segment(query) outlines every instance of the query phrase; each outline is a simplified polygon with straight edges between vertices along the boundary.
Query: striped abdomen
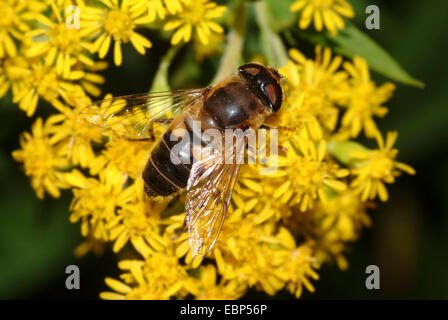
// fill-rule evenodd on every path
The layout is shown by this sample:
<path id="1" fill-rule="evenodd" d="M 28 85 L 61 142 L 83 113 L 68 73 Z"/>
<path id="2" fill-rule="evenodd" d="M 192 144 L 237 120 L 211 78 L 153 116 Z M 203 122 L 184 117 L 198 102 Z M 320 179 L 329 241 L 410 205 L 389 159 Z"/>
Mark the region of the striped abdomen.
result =
<path id="1" fill-rule="evenodd" d="M 192 165 L 192 159 L 191 152 L 187 153 L 187 158 L 181 154 L 176 155 L 171 152 L 174 146 L 181 141 L 183 137 L 178 137 L 178 141 L 169 141 L 173 130 L 168 130 L 163 136 L 159 142 L 152 151 L 147 164 L 143 172 L 143 177 L 145 184 L 145 192 L 150 196 L 154 196 L 158 195 L 163 196 L 167 196 L 187 186 L 188 178 Z M 191 136 L 191 131 L 187 129 L 183 133 Z M 173 155 L 178 161 L 173 162 L 171 158 Z M 191 146 L 185 146 L 188 148 Z"/>

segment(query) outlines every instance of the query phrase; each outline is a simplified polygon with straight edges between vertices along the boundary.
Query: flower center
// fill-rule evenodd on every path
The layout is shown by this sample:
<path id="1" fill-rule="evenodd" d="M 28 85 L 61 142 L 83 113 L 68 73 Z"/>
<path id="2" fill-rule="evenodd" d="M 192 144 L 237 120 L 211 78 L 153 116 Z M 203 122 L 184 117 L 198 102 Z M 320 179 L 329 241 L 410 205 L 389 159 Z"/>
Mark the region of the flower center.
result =
<path id="1" fill-rule="evenodd" d="M 58 47 L 63 50 L 71 49 L 72 50 L 79 48 L 80 41 L 79 40 L 79 36 L 77 30 L 73 29 L 69 29 L 63 24 L 58 24 L 50 30 L 49 35 L 52 45 Z"/>
<path id="2" fill-rule="evenodd" d="M 34 144 L 29 153 L 30 157 L 29 161 L 25 161 L 25 170 L 30 173 L 37 178 L 40 179 L 49 173 L 55 164 L 52 152 L 47 152 L 52 149 L 48 142 L 43 139 L 34 139 Z"/>
<path id="3" fill-rule="evenodd" d="M 58 94 L 57 90 L 58 86 L 57 77 L 54 72 L 48 72 L 48 69 L 42 66 L 38 66 L 34 71 L 31 77 L 31 85 L 36 88 L 39 95 L 50 101 L 57 98 Z"/>
<path id="4" fill-rule="evenodd" d="M 375 105 L 374 101 L 375 93 L 375 88 L 373 82 L 367 82 L 357 85 L 353 90 L 353 97 L 352 106 L 359 111 L 364 111 L 369 117 L 373 112 L 372 107 L 376 106 Z"/>
<path id="5" fill-rule="evenodd" d="M 123 40 L 123 42 L 129 41 L 129 39 L 135 26 L 135 25 L 131 18 L 127 14 L 117 10 L 109 12 L 106 20 L 104 26 L 106 32 L 113 36 L 115 40 Z"/>
<path id="6" fill-rule="evenodd" d="M 374 158 L 373 158 L 370 164 L 371 169 L 370 176 L 373 178 L 380 179 L 387 176 L 391 175 L 393 168 L 393 162 L 387 155 L 383 154 L 379 154 Z"/>
<path id="7" fill-rule="evenodd" d="M 193 8 L 189 8 L 189 9 L 183 12 L 183 14 L 185 21 L 192 24 L 193 25 L 195 25 L 202 21 L 205 11 L 205 7 L 202 5 L 197 5 L 199 6 L 194 6 L 194 10 Z"/>

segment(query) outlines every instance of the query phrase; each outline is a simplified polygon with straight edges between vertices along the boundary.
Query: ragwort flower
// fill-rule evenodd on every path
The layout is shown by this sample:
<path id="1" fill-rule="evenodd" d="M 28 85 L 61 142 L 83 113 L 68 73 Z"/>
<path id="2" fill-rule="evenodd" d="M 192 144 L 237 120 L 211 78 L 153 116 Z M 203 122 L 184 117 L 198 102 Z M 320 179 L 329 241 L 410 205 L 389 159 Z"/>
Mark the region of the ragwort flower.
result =
<path id="1" fill-rule="evenodd" d="M 67 78 L 69 77 L 71 68 L 73 64 L 79 61 L 89 66 L 93 66 L 94 62 L 87 53 L 88 40 L 80 33 L 78 29 L 72 28 L 67 28 L 66 24 L 66 20 L 60 13 L 66 7 L 60 8 L 53 4 L 53 13 L 56 17 L 56 21 L 51 20 L 42 14 L 35 14 L 35 18 L 41 27 L 27 32 L 26 36 L 32 38 L 34 41 L 27 51 L 25 55 L 31 58 L 41 56 L 44 58 L 46 66 L 51 66 L 55 62 L 57 72 Z"/>
<path id="2" fill-rule="evenodd" d="M 59 98 L 61 98 L 67 103 L 71 105 L 79 105 L 86 99 L 84 90 L 78 85 L 72 83 L 60 77 L 54 67 L 46 66 L 40 62 L 36 62 L 29 67 L 25 78 L 14 98 L 19 105 L 19 108 L 26 112 L 27 116 L 31 117 L 34 113 L 38 104 L 39 98 L 42 98 L 51 103 L 58 108 L 62 103 Z"/>
<path id="3" fill-rule="evenodd" d="M 388 82 L 377 88 L 375 84 L 370 78 L 370 74 L 366 60 L 356 56 L 353 60 L 353 64 L 349 62 L 344 62 L 344 69 L 350 74 L 349 87 L 346 87 L 347 93 L 347 110 L 342 119 L 342 130 L 347 130 L 351 137 L 356 137 L 363 128 L 367 137 L 375 137 L 379 132 L 372 116 L 384 117 L 389 110 L 382 104 L 390 98 L 395 88 L 393 84 Z"/>
<path id="4" fill-rule="evenodd" d="M 119 263 L 119 268 L 125 271 L 121 276 L 122 281 L 106 278 L 106 283 L 110 288 L 117 292 L 102 292 L 100 297 L 110 300 L 125 299 L 159 300 L 185 296 L 189 293 L 197 291 L 197 287 L 192 284 L 185 268 L 181 265 L 176 257 L 162 252 L 152 251 L 146 260 L 124 260 Z"/>
<path id="5" fill-rule="evenodd" d="M 16 55 L 18 56 L 5 58 L 0 60 L 0 99 L 9 91 L 7 90 L 12 89 L 13 101 L 17 103 L 16 98 L 19 94 L 24 84 L 26 78 L 28 74 L 28 68 L 29 64 L 26 58 L 20 55 Z"/>
<path id="6" fill-rule="evenodd" d="M 415 174 L 415 170 L 411 167 L 395 160 L 398 152 L 393 146 L 397 138 L 397 132 L 388 132 L 385 144 L 383 138 L 379 133 L 376 137 L 379 149 L 375 150 L 363 151 L 360 150 L 351 152 L 351 157 L 356 160 L 356 166 L 352 169 L 352 173 L 355 177 L 351 184 L 356 193 L 360 194 L 363 201 L 368 199 L 373 200 L 378 195 L 381 201 L 388 201 L 388 193 L 384 183 L 394 183 L 395 177 L 400 175 L 402 171 L 412 175 Z"/>
<path id="7" fill-rule="evenodd" d="M 126 176 L 113 167 L 110 166 L 100 173 L 99 179 L 91 178 L 86 178 L 78 169 L 64 175 L 65 179 L 73 188 L 74 196 L 70 208 L 71 213 L 70 222 L 76 222 L 81 220 L 81 232 L 83 236 L 87 236 L 91 232 L 95 238 L 106 241 L 110 239 L 110 233 L 106 225 L 116 218 L 117 212 L 117 208 L 132 201 L 135 196 L 135 185 L 126 186 Z"/>
<path id="8" fill-rule="evenodd" d="M 326 153 L 326 144 L 324 140 L 320 141 L 317 149 L 312 141 L 301 139 L 298 146 L 291 145 L 285 157 L 279 157 L 279 164 L 280 170 L 284 171 L 286 177 L 291 177 L 279 188 L 284 193 L 289 195 L 290 201 L 290 205 L 299 205 L 302 212 L 312 208 L 317 197 L 325 204 L 328 198 L 326 191 L 327 187 L 337 192 L 344 191 L 347 187 L 345 183 L 339 179 L 348 176 L 349 172 L 347 169 L 341 168 L 335 163 L 324 161 Z"/>
<path id="9" fill-rule="evenodd" d="M 6 56 L 15 57 L 18 51 L 14 39 L 21 40 L 23 39 L 23 34 L 31 29 L 28 23 L 34 16 L 34 13 L 43 11 L 46 7 L 46 5 L 38 1 L 28 0 L 0 0 L 0 11 L 2 15 L 0 22 L 0 59 Z"/>
<path id="10" fill-rule="evenodd" d="M 79 115 L 79 108 L 73 109 L 63 105 L 64 106 L 59 107 L 60 114 L 50 116 L 48 121 L 51 121 L 54 125 L 52 131 L 51 129 L 53 135 L 51 139 L 53 143 L 60 143 L 64 146 L 62 152 L 64 152 L 66 157 L 70 160 L 73 165 L 79 165 L 84 168 L 91 164 L 95 159 L 95 155 L 92 144 L 95 143 L 100 143 L 102 140 L 102 131 L 100 128 L 87 126 L 85 124 Z"/>
<path id="11" fill-rule="evenodd" d="M 350 18 L 354 18 L 354 11 L 350 4 L 345 0 L 298 0 L 290 6 L 291 11 L 295 12 L 302 11 L 299 23 L 300 29 L 307 29 L 313 20 L 316 31 L 322 31 L 324 26 L 333 35 L 337 34 L 337 29 L 343 29 L 345 25 L 344 20 L 339 16 Z"/>
<path id="12" fill-rule="evenodd" d="M 155 21 L 157 17 L 163 20 L 167 14 L 175 14 L 182 11 L 182 7 L 181 0 L 148 0 L 146 1 L 138 1 L 138 3 L 146 5 L 147 7 L 148 20 L 151 22 Z"/>
<path id="13" fill-rule="evenodd" d="M 114 62 L 119 67 L 122 63 L 122 52 L 121 45 L 130 42 L 141 55 L 145 54 L 146 48 L 153 46 L 149 40 L 134 30 L 140 25 L 151 22 L 151 20 L 147 15 L 146 7 L 139 5 L 135 6 L 132 0 L 122 0 L 120 5 L 118 0 L 104 0 L 103 3 L 108 7 L 105 9 L 94 7 L 84 7 L 81 24 L 84 25 L 81 34 L 83 35 L 96 37 L 96 40 L 90 45 L 90 52 L 98 52 L 100 58 L 104 58 L 109 50 L 112 40 L 114 40 Z M 138 2 L 143 3 L 143 1 Z"/>
<path id="14" fill-rule="evenodd" d="M 316 46 L 316 60 L 306 59 L 304 55 L 295 49 L 290 50 L 291 59 L 286 66 L 279 69 L 283 73 L 288 80 L 285 86 L 287 95 L 285 109 L 281 111 L 281 120 L 280 125 L 287 126 L 292 126 L 303 125 L 307 130 L 309 136 L 314 140 L 318 140 L 322 139 L 326 130 L 330 132 L 334 130 L 337 122 L 339 111 L 336 106 L 342 99 L 347 86 L 347 73 L 339 70 L 343 59 L 339 56 L 332 57 L 331 50 L 326 47 L 323 51 L 320 46 Z"/>
<path id="15" fill-rule="evenodd" d="M 13 151 L 12 155 L 15 160 L 23 163 L 25 174 L 30 177 L 32 186 L 38 197 L 43 200 L 45 191 L 49 193 L 52 197 L 57 198 L 60 196 L 60 189 L 68 188 L 70 185 L 65 182 L 63 170 L 69 167 L 69 163 L 65 157 L 61 154 L 56 146 L 52 144 L 49 132 L 49 122 L 44 124 L 41 118 L 38 118 L 36 122 L 33 124 L 31 133 L 25 132 L 21 137 L 21 149 Z"/>
<path id="16" fill-rule="evenodd" d="M 211 20 L 221 17 L 227 9 L 225 6 L 219 6 L 215 3 L 207 0 L 199 0 L 195 1 L 189 0 L 183 2 L 183 10 L 176 15 L 173 20 L 171 20 L 164 25 L 164 30 L 176 30 L 171 39 L 171 44 L 175 45 L 182 41 L 185 42 L 190 42 L 193 30 L 202 44 L 207 45 L 209 41 L 208 37 L 211 35 L 212 31 L 216 33 L 223 33 L 224 29 L 218 24 Z"/>

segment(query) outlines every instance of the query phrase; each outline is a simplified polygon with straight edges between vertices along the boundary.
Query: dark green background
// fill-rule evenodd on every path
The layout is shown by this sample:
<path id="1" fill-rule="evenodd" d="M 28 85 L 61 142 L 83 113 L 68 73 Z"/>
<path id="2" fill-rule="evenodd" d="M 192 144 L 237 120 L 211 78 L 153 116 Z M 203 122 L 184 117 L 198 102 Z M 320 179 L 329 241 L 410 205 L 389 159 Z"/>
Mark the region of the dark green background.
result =
<path id="1" fill-rule="evenodd" d="M 333 265 L 326 266 L 319 272 L 321 279 L 315 283 L 316 294 L 304 293 L 305 299 L 332 298 L 366 299 L 403 298 L 448 298 L 448 243 L 447 182 L 448 178 L 446 128 L 448 113 L 448 82 L 446 21 L 448 10 L 448 1 L 414 1 L 355 1 L 350 1 L 356 8 L 355 24 L 364 31 L 365 6 L 376 3 L 381 9 L 381 29 L 367 32 L 382 46 L 412 75 L 425 83 L 426 87 L 421 89 L 399 85 L 391 101 L 387 104 L 390 110 L 386 118 L 378 122 L 382 131 L 399 130 L 397 147 L 400 151 L 398 159 L 415 167 L 418 175 L 400 177 L 396 183 L 388 188 L 391 200 L 372 212 L 373 228 L 365 230 L 360 240 L 350 247 L 347 257 L 351 268 L 343 272 Z M 73 248 L 82 241 L 78 224 L 69 224 L 67 211 L 71 196 L 69 191 L 64 192 L 61 199 L 38 201 L 27 179 L 11 157 L 11 151 L 18 148 L 18 133 L 29 129 L 33 119 L 28 119 L 7 97 L 0 101 L 0 174 L 2 181 L 0 185 L 0 298 L 49 298 L 64 299 L 97 298 L 99 292 L 105 289 L 104 276 L 117 276 L 116 256 L 107 251 L 102 258 L 90 254 L 79 260 L 73 257 Z M 155 45 L 146 56 L 139 55 L 129 46 L 125 47 L 123 68 L 112 67 L 105 73 L 107 81 L 103 91 L 118 95 L 147 91 L 160 59 L 168 47 L 166 42 L 150 32 L 148 35 Z M 187 70 L 181 68 L 183 61 L 190 59 L 189 51 L 184 49 L 178 56 L 173 68 L 173 83 L 180 84 L 190 77 L 198 79 L 191 86 L 204 85 L 211 79 L 212 74 L 201 75 L 201 70 L 206 70 L 217 61 L 208 61 Z M 81 289 L 72 291 L 65 290 L 65 266 L 76 263 L 81 268 Z M 365 287 L 365 267 L 371 264 L 379 265 L 381 272 L 381 289 L 369 291 Z M 42 102 L 37 114 L 46 116 L 51 108 Z M 275 298 L 292 298 L 287 292 L 281 292 Z M 246 297 L 267 297 L 251 291 Z M 385 79 L 375 75 L 380 84 Z"/>

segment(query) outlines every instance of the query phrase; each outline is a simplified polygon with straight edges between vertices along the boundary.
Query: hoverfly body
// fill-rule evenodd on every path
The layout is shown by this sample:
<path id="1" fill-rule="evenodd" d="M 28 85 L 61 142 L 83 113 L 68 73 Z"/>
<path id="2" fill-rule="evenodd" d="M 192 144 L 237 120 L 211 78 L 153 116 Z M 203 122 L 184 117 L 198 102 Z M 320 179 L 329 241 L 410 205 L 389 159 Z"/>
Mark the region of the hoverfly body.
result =
<path id="1" fill-rule="evenodd" d="M 190 142 L 194 140 L 193 121 L 200 122 L 200 131 L 213 129 L 223 133 L 226 129 L 257 129 L 261 127 L 268 116 L 278 111 L 283 102 L 283 92 L 280 82 L 281 76 L 275 69 L 256 63 L 249 63 L 240 66 L 235 74 L 221 81 L 215 85 L 200 89 L 194 89 L 131 95 L 112 98 L 108 103 L 104 100 L 92 104 L 81 111 L 81 115 L 89 124 L 110 130 L 130 140 L 148 140 L 155 139 L 150 127 L 156 122 L 170 122 L 170 126 L 154 146 L 142 174 L 146 194 L 150 196 L 169 196 L 181 190 L 186 190 L 186 224 L 189 235 L 190 246 L 194 256 L 198 254 L 204 255 L 214 246 L 223 225 L 241 165 L 236 161 L 223 161 L 224 152 L 209 152 L 207 156 L 196 158 L 197 151 L 192 143 L 186 146 L 189 152 L 179 152 L 174 154 L 178 161 L 173 161 L 172 154 L 176 144 L 187 134 Z M 244 152 L 247 140 L 239 140 L 233 147 L 236 151 L 231 153 L 234 160 Z M 172 119 L 164 119 L 160 116 L 169 111 L 181 111 Z M 207 143 L 201 140 L 198 148 L 207 148 Z M 173 135 L 179 139 L 171 139 Z"/>

